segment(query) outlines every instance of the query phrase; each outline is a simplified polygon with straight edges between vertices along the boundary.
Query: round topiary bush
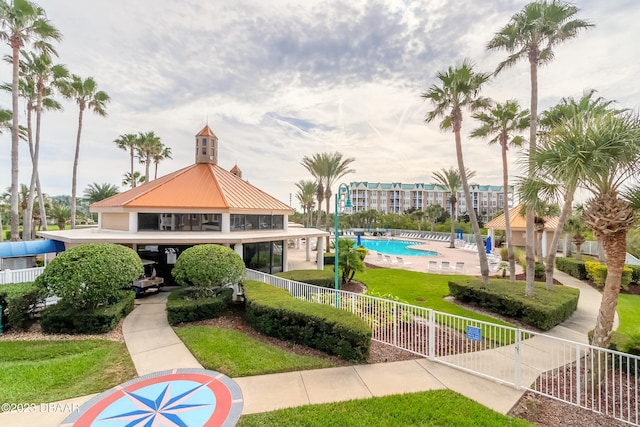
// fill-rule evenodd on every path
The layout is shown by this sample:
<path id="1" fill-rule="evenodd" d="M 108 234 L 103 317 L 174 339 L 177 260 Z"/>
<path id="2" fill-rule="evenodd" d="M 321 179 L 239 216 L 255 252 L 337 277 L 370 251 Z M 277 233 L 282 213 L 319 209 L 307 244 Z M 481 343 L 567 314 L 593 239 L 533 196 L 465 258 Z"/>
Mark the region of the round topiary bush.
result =
<path id="1" fill-rule="evenodd" d="M 191 247 L 180 254 L 172 271 L 174 277 L 177 283 L 183 286 L 193 285 L 196 289 L 196 295 L 201 298 L 215 295 L 219 289 L 227 286 L 239 284 L 245 276 L 245 266 L 241 257 L 232 250 L 223 246 L 212 244 L 204 244 Z"/>
<path id="2" fill-rule="evenodd" d="M 61 253 L 48 264 L 43 273 L 37 278 L 35 283 L 46 290 L 50 294 L 58 296 L 64 302 L 76 308 L 95 308 L 101 305 L 111 305 L 119 301 L 123 296 L 122 290 L 131 287 L 133 281 L 144 273 L 142 263 L 138 255 L 130 248 L 115 244 L 83 244 Z"/>

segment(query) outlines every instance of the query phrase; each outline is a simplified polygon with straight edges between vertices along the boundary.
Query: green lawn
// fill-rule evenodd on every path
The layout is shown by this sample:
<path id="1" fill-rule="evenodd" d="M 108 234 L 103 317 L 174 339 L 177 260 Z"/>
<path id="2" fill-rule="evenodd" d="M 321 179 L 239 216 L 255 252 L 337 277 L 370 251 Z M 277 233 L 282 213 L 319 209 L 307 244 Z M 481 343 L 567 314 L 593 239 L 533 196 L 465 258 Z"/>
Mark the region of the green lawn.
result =
<path id="1" fill-rule="evenodd" d="M 174 328 L 177 334 L 202 365 L 207 369 L 215 370 L 225 374 L 230 377 L 237 377 L 322 368 L 333 367 L 333 363 L 323 359 L 298 355 L 293 353 L 289 353 L 251 338 L 235 330 L 205 326 L 185 326 Z"/>
<path id="2" fill-rule="evenodd" d="M 398 269 L 382 268 L 370 269 L 356 275 L 353 279 L 364 283 L 368 288 L 370 293 L 376 296 L 392 295 L 398 297 L 401 301 L 414 305 L 432 309 L 438 311 L 502 325 L 511 326 L 510 324 L 497 319 L 468 310 L 444 299 L 449 294 L 448 281 L 463 278 L 467 276 L 423 273 Z"/>
<path id="3" fill-rule="evenodd" d="M 326 427 L 415 426 L 440 426 L 447 427 L 458 426 L 462 427 L 471 426 L 533 426 L 526 421 L 502 415 L 450 390 L 431 391 L 358 400 L 318 405 L 310 405 L 265 413 L 241 416 L 238 427 L 259 427 L 275 426 L 279 427 L 318 426 Z"/>
<path id="4" fill-rule="evenodd" d="M 619 318 L 619 325 L 617 332 L 631 336 L 640 336 L 640 295 L 624 294 L 619 294 L 618 301 L 617 311 Z"/>
<path id="5" fill-rule="evenodd" d="M 136 373 L 125 344 L 103 340 L 70 340 L 66 341 L 0 341 L 0 402 L 17 403 L 44 403 L 101 392 L 135 377 Z"/>

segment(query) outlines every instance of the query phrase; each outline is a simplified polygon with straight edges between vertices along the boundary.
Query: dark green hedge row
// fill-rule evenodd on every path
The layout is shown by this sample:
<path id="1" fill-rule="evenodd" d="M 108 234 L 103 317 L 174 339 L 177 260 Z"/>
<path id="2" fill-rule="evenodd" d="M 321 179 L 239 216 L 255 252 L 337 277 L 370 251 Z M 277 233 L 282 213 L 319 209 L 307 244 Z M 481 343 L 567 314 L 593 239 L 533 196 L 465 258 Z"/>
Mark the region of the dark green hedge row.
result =
<path id="1" fill-rule="evenodd" d="M 334 288 L 335 282 L 335 277 L 333 272 L 324 270 L 296 270 L 285 272 L 277 273 L 276 276 L 291 280 L 310 284 L 327 288 Z"/>
<path id="2" fill-rule="evenodd" d="M 31 323 L 36 312 L 36 305 L 42 301 L 43 297 L 38 287 L 32 282 L 9 284 L 0 286 L 0 304 L 2 307 L 2 323 L 4 328 L 27 329 Z"/>
<path id="3" fill-rule="evenodd" d="M 325 251 L 324 256 L 324 265 L 335 265 L 335 253 L 326 253 Z"/>
<path id="4" fill-rule="evenodd" d="M 579 261 L 574 258 L 568 257 L 557 257 L 555 262 L 556 266 L 559 270 L 572 276 L 580 280 L 587 280 L 587 272 L 585 266 L 584 261 Z"/>
<path id="5" fill-rule="evenodd" d="M 370 350 L 372 331 L 364 321 L 351 313 L 330 306 L 307 302 L 294 298 L 286 291 L 260 282 L 252 281 L 244 281 L 246 307 L 245 314 L 247 322 L 262 334 L 318 349 L 346 360 L 358 362 L 367 359 Z"/>
<path id="6" fill-rule="evenodd" d="M 517 282 L 513 284 L 506 280 L 491 280 L 489 285 L 483 285 L 481 279 L 468 279 L 455 282 L 449 281 L 449 287 L 451 295 L 463 302 L 478 304 L 482 307 L 494 313 L 520 320 L 527 324 L 544 331 L 548 330 L 570 317 L 577 308 L 579 293 L 578 289 L 562 286 L 556 286 L 553 291 L 547 291 L 544 284 L 535 284 L 535 297 L 526 297 L 525 292 L 525 282 Z"/>
<path id="7" fill-rule="evenodd" d="M 229 288 L 223 289 L 216 297 L 210 298 L 195 298 L 195 290 L 191 288 L 174 290 L 169 296 L 166 305 L 168 321 L 171 325 L 177 325 L 184 322 L 190 322 L 214 318 L 220 316 L 225 310 L 229 304 L 232 298 L 233 290 Z"/>
<path id="8" fill-rule="evenodd" d="M 40 321 L 42 328 L 45 333 L 88 334 L 99 334 L 111 331 L 118 323 L 123 318 L 134 309 L 135 293 L 132 291 L 122 291 L 122 296 L 118 303 L 108 306 L 104 306 L 94 309 L 79 310 L 66 303 L 62 300 L 56 304 L 45 309 L 41 313 Z"/>

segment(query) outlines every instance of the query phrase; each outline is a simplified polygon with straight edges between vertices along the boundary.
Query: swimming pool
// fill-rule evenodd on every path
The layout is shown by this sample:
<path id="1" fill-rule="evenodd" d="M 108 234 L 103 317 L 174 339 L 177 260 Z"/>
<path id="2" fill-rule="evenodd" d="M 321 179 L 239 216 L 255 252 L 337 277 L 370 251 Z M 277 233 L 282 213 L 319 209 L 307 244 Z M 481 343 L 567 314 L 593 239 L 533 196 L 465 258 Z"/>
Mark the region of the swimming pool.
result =
<path id="1" fill-rule="evenodd" d="M 392 240 L 362 239 L 361 238 L 361 243 L 367 250 L 371 250 L 385 254 L 397 256 L 425 256 L 432 257 L 440 255 L 437 252 L 412 249 L 408 246 L 420 245 L 420 242 Z"/>

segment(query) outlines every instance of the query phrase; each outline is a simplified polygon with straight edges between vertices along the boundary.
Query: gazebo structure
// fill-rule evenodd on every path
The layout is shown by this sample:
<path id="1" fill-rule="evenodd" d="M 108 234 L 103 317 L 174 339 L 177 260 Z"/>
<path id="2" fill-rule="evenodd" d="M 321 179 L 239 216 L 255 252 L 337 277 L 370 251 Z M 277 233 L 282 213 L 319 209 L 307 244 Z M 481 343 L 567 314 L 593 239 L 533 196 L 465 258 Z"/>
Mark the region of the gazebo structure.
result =
<path id="1" fill-rule="evenodd" d="M 522 205 L 517 205 L 509 210 L 510 224 L 511 228 L 512 242 L 515 247 L 525 248 L 526 242 L 526 221 Z M 544 217 L 540 223 L 540 228 L 536 231 L 541 234 L 542 257 L 546 257 L 549 252 L 553 234 L 558 226 L 558 217 Z M 506 226 L 505 215 L 503 214 L 486 223 L 485 226 L 488 230 L 488 234 L 495 243 L 495 230 L 499 230 L 506 231 Z"/>
<path id="2" fill-rule="evenodd" d="M 243 258 L 248 268 L 271 273 L 286 271 L 288 242 L 303 238 L 318 238 L 317 256 L 317 269 L 323 269 L 323 238 L 329 234 L 316 228 L 288 228 L 288 216 L 294 212 L 292 208 L 243 180 L 241 171 L 236 164 L 230 172 L 218 165 L 218 139 L 207 124 L 195 137 L 195 164 L 91 205 L 89 210 L 98 214 L 98 228 L 38 232 L 39 236 L 62 242 L 68 247 L 80 244 L 105 242 L 122 244 L 133 248 L 142 258 L 156 262 L 157 274 L 169 278 L 178 254 L 195 244 L 214 243 L 230 247 Z M 311 260 L 311 245 L 307 244 L 307 260 Z"/>

